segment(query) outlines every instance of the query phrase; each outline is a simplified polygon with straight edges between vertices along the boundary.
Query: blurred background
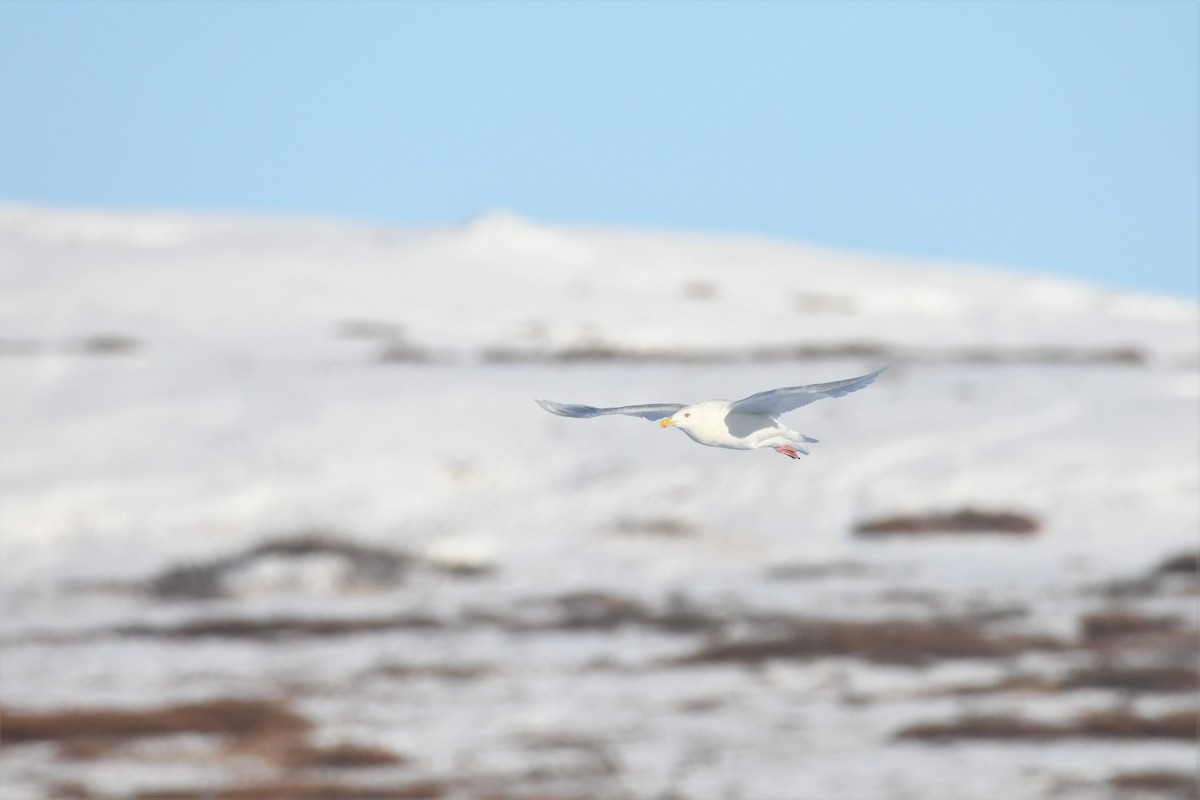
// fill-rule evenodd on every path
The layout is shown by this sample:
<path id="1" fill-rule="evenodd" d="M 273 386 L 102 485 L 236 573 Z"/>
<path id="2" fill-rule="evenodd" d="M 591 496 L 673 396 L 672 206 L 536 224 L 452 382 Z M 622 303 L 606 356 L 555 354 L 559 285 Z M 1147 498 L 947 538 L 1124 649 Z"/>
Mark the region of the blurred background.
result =
<path id="1" fill-rule="evenodd" d="M 40 3 L 5 0 L 0 7 L 0 783 L 5 799 L 388 798 L 1171 798 L 1196 796 L 1200 366 L 1197 6 L 1189 3 Z M 806 459 L 711 449 L 637 418 L 563 419 L 539 410 L 534 398 L 599 405 L 694 401 L 861 375 L 890 367 L 868 390 L 798 410 L 786 423 L 822 441 Z"/>

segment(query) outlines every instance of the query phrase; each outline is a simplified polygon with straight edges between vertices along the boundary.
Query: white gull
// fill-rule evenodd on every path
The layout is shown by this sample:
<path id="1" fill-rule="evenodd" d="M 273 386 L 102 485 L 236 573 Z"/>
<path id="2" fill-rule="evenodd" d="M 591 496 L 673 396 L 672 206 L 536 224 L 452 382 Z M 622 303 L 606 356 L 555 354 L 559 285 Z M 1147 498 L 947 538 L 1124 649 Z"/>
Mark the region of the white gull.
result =
<path id="1" fill-rule="evenodd" d="M 535 401 L 545 410 L 561 416 L 583 418 L 614 414 L 623 414 L 660 422 L 661 428 L 677 427 L 700 445 L 746 450 L 770 447 L 794 460 L 809 452 L 805 445 L 818 441 L 782 425 L 779 420 L 780 415 L 827 397 L 840 397 L 866 387 L 886 368 L 882 368 L 864 376 L 833 382 L 767 390 L 736 401 L 710 400 L 692 404 L 660 403 L 603 408 L 541 400 Z"/>

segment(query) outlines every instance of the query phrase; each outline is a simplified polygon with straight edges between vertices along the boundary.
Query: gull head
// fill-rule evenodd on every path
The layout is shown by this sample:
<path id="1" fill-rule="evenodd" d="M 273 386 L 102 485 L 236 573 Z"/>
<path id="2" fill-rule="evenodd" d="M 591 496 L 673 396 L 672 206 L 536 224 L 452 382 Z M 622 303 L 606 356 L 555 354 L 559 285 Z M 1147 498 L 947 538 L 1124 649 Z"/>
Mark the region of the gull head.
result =
<path id="1" fill-rule="evenodd" d="M 697 424 L 701 424 L 706 410 L 703 404 L 682 407 L 670 417 L 663 419 L 660 423 L 661 428 L 677 427 L 681 430 L 686 431 L 696 430 Z"/>
<path id="2" fill-rule="evenodd" d="M 680 410 L 670 417 L 664 419 L 660 422 L 660 426 L 665 429 L 669 427 L 676 426 L 683 430 L 687 430 L 691 423 L 691 414 L 689 410 L 685 408 Z"/>

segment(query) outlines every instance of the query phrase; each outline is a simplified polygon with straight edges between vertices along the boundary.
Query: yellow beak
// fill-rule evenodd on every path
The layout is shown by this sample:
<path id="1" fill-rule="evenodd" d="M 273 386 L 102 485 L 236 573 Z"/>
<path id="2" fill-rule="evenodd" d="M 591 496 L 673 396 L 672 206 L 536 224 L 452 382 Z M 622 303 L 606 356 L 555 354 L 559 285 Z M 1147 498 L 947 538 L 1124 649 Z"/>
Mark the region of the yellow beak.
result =
<path id="1" fill-rule="evenodd" d="M 664 429 L 676 424 L 676 420 L 670 419 L 672 418 L 668 418 L 661 421 L 660 426 Z"/>

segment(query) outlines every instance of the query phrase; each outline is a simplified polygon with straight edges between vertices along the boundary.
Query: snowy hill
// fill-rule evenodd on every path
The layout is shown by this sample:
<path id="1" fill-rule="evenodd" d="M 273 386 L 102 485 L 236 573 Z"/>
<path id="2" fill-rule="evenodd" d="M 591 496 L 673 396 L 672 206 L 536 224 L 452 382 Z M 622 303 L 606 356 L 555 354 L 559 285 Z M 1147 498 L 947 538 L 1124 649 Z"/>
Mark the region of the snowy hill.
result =
<path id="1" fill-rule="evenodd" d="M 565 353 L 720 357 L 887 349 L 911 356 L 1067 350 L 1195 358 L 1196 304 L 1169 298 L 1120 294 L 1073 282 L 979 268 L 913 264 L 758 240 L 547 227 L 506 214 L 490 214 L 460 228 L 408 232 L 328 223 L 276 222 L 82 214 L 7 207 L 0 216 L 6 295 L 3 336 L 53 341 L 110 329 L 144 340 L 157 351 L 174 346 L 282 355 L 342 355 L 331 340 L 333 333 L 393 334 L 429 358 L 532 357 Z"/>
<path id="2" fill-rule="evenodd" d="M 1122 694 L 1106 684 L 1077 690 L 1079 668 L 1184 668 L 1195 626 L 1194 581 L 1162 566 L 1194 552 L 1200 511 L 1200 311 L 1195 303 L 986 268 L 913 263 L 752 239 L 544 225 L 500 213 L 439 230 L 403 230 L 311 220 L 271 220 L 53 210 L 0 206 L 0 541 L 4 544 L 1 703 L 7 718 L 80 706 L 112 708 L 289 695 L 322 742 L 354 741 L 402 754 L 404 766 L 380 766 L 375 782 L 431 780 L 430 796 L 665 797 L 825 797 L 995 797 L 1107 795 L 1125 774 L 1190 771 L 1192 742 L 1070 732 L 1103 711 L 1157 721 L 1195 705 L 1185 692 Z M 541 412 L 533 398 L 585 403 L 684 402 L 854 376 L 886 364 L 892 368 L 869 390 L 797 411 L 787 422 L 822 441 L 805 460 L 704 448 L 637 419 L 568 420 Z M 204 754 L 139 750 L 135 741 L 87 761 L 62 748 L 4 747 L 5 797 L 46 797 L 55 781 L 76 781 L 104 798 L 184 787 L 228 788 L 245 779 L 233 760 L 212 771 Z M 1006 715 L 1054 727 L 1055 745 L 968 743 L 949 761 L 913 727 L 975 714 Z M 916 626 L 898 653 L 859 648 L 899 623 Z M 259 784 L 296 771 L 247 746 Z M 1136 630 L 1093 638 L 1114 614 Z M 345 777 L 334 766 L 316 766 L 309 778 Z M 971 641 L 930 646 L 950 629 Z"/>

